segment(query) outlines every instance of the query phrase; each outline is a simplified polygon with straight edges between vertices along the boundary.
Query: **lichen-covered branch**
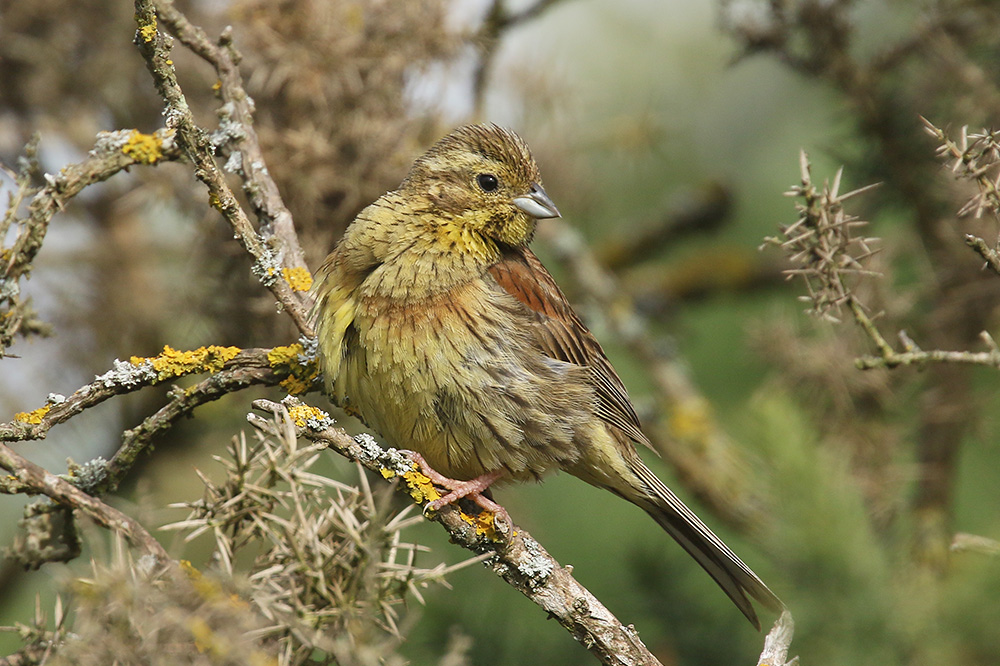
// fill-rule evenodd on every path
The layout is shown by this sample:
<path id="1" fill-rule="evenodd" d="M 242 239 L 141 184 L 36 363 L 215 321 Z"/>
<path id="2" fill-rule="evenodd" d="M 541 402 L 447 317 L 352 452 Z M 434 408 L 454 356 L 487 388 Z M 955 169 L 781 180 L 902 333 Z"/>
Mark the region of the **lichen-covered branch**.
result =
<path id="1" fill-rule="evenodd" d="M 656 665 L 660 663 L 646 648 L 633 628 L 624 625 L 585 588 L 536 541 L 524 530 L 513 526 L 507 534 L 497 534 L 491 515 L 467 515 L 456 506 L 447 506 L 433 517 L 446 529 L 454 542 L 478 554 L 491 553 L 485 563 L 495 573 L 547 612 L 603 663 L 621 666 Z M 296 434 L 312 441 L 323 442 L 339 453 L 388 478 L 400 478 L 402 488 L 421 504 L 438 498 L 438 491 L 405 453 L 394 449 L 385 450 L 369 435 L 352 437 L 341 429 L 333 427 L 333 420 L 322 411 L 289 396 L 281 404 L 265 400 L 254 401 L 254 407 L 270 414 L 287 414 L 287 420 L 295 429 Z M 275 427 L 273 419 L 250 414 L 248 418 L 251 424 L 265 432 L 270 432 Z"/>
<path id="2" fill-rule="evenodd" d="M 0 441 L 12 442 L 44 439 L 51 428 L 117 395 L 127 393 L 192 374 L 210 373 L 209 377 L 185 390 L 179 389 L 171 392 L 169 402 L 135 428 L 124 432 L 122 444 L 111 460 L 94 466 L 87 479 L 75 478 L 74 482 L 89 492 L 97 494 L 113 491 L 136 462 L 138 456 L 150 446 L 154 437 L 168 429 L 180 418 L 191 413 L 196 407 L 252 385 L 274 385 L 280 383 L 292 393 L 311 389 L 317 373 L 315 365 L 299 344 L 286 347 L 240 350 L 233 347 L 210 347 L 181 352 L 167 346 L 159 356 L 149 358 L 133 357 L 127 361 L 116 361 L 113 368 L 67 397 L 53 394 L 44 406 L 32 411 L 17 414 L 12 421 L 0 424 Z M 26 492 L 25 488 L 7 479 L 0 481 L 0 493 Z"/>
<path id="3" fill-rule="evenodd" d="M 116 360 L 111 370 L 96 377 L 94 381 L 80 388 L 68 397 L 51 393 L 46 404 L 32 411 L 18 413 L 11 422 L 0 423 L 0 441 L 12 442 L 44 439 L 49 429 L 114 396 L 131 392 L 190 374 L 208 372 L 221 372 L 225 367 L 245 369 L 256 368 L 269 350 L 240 350 L 234 347 L 204 347 L 189 351 L 178 351 L 167 346 L 161 354 L 153 358 L 133 357 L 127 361 Z"/>
<path id="4" fill-rule="evenodd" d="M 163 0 L 156 3 L 157 14 L 169 30 L 186 46 L 211 65 L 219 76 L 219 94 L 224 104 L 220 112 L 226 143 L 219 145 L 230 157 L 234 170 L 240 178 L 243 189 L 260 222 L 260 234 L 275 251 L 277 259 L 283 267 L 294 270 L 307 270 L 304 255 L 294 227 L 291 214 L 283 202 L 276 183 L 269 174 L 259 140 L 253 125 L 254 102 L 246 92 L 238 66 L 240 57 L 233 45 L 230 30 L 226 30 L 216 44 L 212 43 L 201 28 L 192 24 L 169 0 Z"/>
<path id="5" fill-rule="evenodd" d="M 142 552 L 154 556 L 159 563 L 167 563 L 170 558 L 160 543 L 147 532 L 137 521 L 82 490 L 66 480 L 55 475 L 18 454 L 5 444 L 0 443 L 0 466 L 9 473 L 9 482 L 18 486 L 20 492 L 28 494 L 40 494 L 51 498 L 54 502 L 80 512 L 93 520 L 98 524 L 122 536 Z"/>
<path id="6" fill-rule="evenodd" d="M 270 290 L 304 336 L 312 337 L 313 331 L 308 321 L 309 297 L 307 291 L 311 282 L 288 214 L 268 173 L 251 122 L 252 102 L 242 87 L 231 46 L 225 37 L 220 47 L 213 46 L 200 30 L 193 27 L 169 1 L 135 0 L 137 28 L 135 42 L 145 60 L 158 90 L 166 105 L 167 126 L 176 130 L 178 143 L 194 166 L 196 177 L 208 187 L 210 204 L 222 213 L 242 245 L 255 258 L 254 271 L 262 284 Z M 223 127 L 219 133 L 210 133 L 197 124 L 178 81 L 171 54 L 173 39 L 158 28 L 158 17 L 196 54 L 214 63 L 221 78 L 220 89 L 224 88 Z M 256 231 L 226 180 L 215 158 L 215 151 L 224 147 L 243 156 L 228 162 L 244 182 L 244 187 L 261 220 L 261 232 Z"/>

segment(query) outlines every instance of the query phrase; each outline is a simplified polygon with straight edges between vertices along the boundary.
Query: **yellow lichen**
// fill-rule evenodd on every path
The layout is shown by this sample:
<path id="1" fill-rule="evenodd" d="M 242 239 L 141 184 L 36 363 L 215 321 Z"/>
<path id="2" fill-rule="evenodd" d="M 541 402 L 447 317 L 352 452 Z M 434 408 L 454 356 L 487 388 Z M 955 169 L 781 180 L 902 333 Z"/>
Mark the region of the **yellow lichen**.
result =
<path id="1" fill-rule="evenodd" d="M 45 415 L 50 411 L 51 405 L 47 405 L 29 412 L 22 412 L 15 414 L 15 421 L 36 425 L 41 423 Z"/>
<path id="2" fill-rule="evenodd" d="M 307 392 L 312 386 L 320 371 L 314 360 L 304 364 L 300 361 L 303 350 L 302 344 L 296 343 L 288 346 L 278 346 L 268 352 L 268 360 L 271 367 L 275 370 L 289 373 L 289 376 L 280 382 L 280 386 L 293 396 Z"/>
<path id="3" fill-rule="evenodd" d="M 146 44 L 154 41 L 157 31 L 157 23 L 155 17 L 150 23 L 140 26 L 138 30 L 140 36 Z"/>
<path id="4" fill-rule="evenodd" d="M 272 368 L 283 366 L 287 366 L 298 362 L 299 355 L 303 352 L 303 347 L 299 342 L 294 344 L 285 346 L 277 346 L 271 349 L 267 354 L 268 360 Z"/>
<path id="5" fill-rule="evenodd" d="M 213 630 L 210 626 L 203 618 L 197 617 L 189 617 L 187 620 L 187 625 L 194 641 L 194 645 L 200 653 L 215 652 L 217 648 Z"/>
<path id="6" fill-rule="evenodd" d="M 206 372 L 215 373 L 222 369 L 224 365 L 241 351 L 238 347 L 223 347 L 214 345 L 187 351 L 175 350 L 166 344 L 162 353 L 155 357 L 147 358 L 134 356 L 129 359 L 131 363 L 137 366 L 149 361 L 158 374 L 159 381 L 189 374 Z"/>
<path id="7" fill-rule="evenodd" d="M 492 541 L 500 541 L 502 538 L 495 525 L 495 515 L 488 510 L 484 510 L 475 515 L 468 514 L 460 510 L 460 515 L 461 519 L 475 528 L 477 535 L 483 536 Z"/>
<path id="8" fill-rule="evenodd" d="M 204 601 L 228 601 L 229 595 L 217 581 L 207 577 L 188 560 L 180 560 L 180 567 L 192 584 L 193 588 Z"/>
<path id="9" fill-rule="evenodd" d="M 179 564 L 181 569 L 190 579 L 195 580 L 201 578 L 203 574 L 188 560 L 184 559 L 180 559 Z"/>
<path id="10" fill-rule="evenodd" d="M 289 416 L 294 424 L 299 427 L 305 427 L 309 420 L 323 420 L 329 418 L 328 414 L 318 408 L 306 405 L 298 405 L 289 409 Z"/>
<path id="11" fill-rule="evenodd" d="M 134 129 L 122 149 L 123 153 L 133 158 L 137 163 L 153 165 L 163 157 L 162 140 L 155 135 L 142 133 Z"/>
<path id="12" fill-rule="evenodd" d="M 411 470 L 401 476 L 407 484 L 408 491 L 412 498 L 418 503 L 431 502 L 441 498 L 440 492 L 426 475 L 416 470 Z"/>
<path id="13" fill-rule="evenodd" d="M 294 291 L 308 291 L 311 287 L 314 280 L 308 270 L 302 267 L 284 268 L 282 272 L 285 280 Z"/>

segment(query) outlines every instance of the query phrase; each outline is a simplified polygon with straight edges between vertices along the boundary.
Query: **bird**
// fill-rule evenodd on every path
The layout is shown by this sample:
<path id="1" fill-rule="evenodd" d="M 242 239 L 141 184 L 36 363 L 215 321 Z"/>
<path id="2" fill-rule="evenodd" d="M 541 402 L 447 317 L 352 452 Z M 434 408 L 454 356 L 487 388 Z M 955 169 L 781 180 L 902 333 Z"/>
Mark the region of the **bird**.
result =
<path id="1" fill-rule="evenodd" d="M 617 495 L 643 509 L 699 563 L 759 631 L 760 623 L 750 598 L 779 613 L 784 605 L 762 580 L 642 462 L 635 444 L 651 447 L 623 384 L 604 351 L 529 245 L 538 222 L 562 216 L 542 185 L 538 167 L 525 141 L 512 131 L 490 123 L 457 128 L 418 157 L 397 189 L 386 193 L 359 213 L 317 272 L 312 313 L 318 340 L 318 355 L 327 393 L 335 402 L 356 413 L 391 446 L 415 452 L 419 464 L 450 492 L 430 505 L 434 510 L 465 496 L 509 519 L 489 495 L 491 485 L 536 480 L 561 470 Z"/>

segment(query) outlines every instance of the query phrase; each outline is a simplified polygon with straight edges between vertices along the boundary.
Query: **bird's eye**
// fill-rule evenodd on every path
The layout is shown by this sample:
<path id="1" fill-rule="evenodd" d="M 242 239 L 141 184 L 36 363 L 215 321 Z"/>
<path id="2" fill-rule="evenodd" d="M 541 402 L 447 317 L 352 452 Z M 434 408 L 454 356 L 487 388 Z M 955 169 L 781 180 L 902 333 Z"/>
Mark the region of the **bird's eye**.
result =
<path id="1" fill-rule="evenodd" d="M 499 181 L 495 175 L 486 173 L 477 175 L 477 183 L 482 190 L 486 192 L 493 192 L 497 190 L 499 186 Z"/>

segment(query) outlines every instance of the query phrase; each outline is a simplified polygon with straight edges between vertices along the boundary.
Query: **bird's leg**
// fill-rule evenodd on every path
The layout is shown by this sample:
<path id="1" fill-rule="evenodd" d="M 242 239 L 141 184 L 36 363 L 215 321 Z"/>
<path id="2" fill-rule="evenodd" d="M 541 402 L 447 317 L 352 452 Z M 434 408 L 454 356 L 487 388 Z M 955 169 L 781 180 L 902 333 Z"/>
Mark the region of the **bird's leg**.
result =
<path id="1" fill-rule="evenodd" d="M 514 526 L 506 509 L 483 494 L 504 472 L 500 471 L 489 472 L 467 481 L 456 480 L 445 476 L 433 469 L 419 453 L 412 451 L 408 451 L 409 456 L 420 468 L 421 472 L 435 484 L 444 488 L 450 492 L 440 498 L 428 503 L 426 508 L 435 511 L 462 498 L 468 498 L 474 502 L 480 507 L 498 517 L 509 526 Z"/>

